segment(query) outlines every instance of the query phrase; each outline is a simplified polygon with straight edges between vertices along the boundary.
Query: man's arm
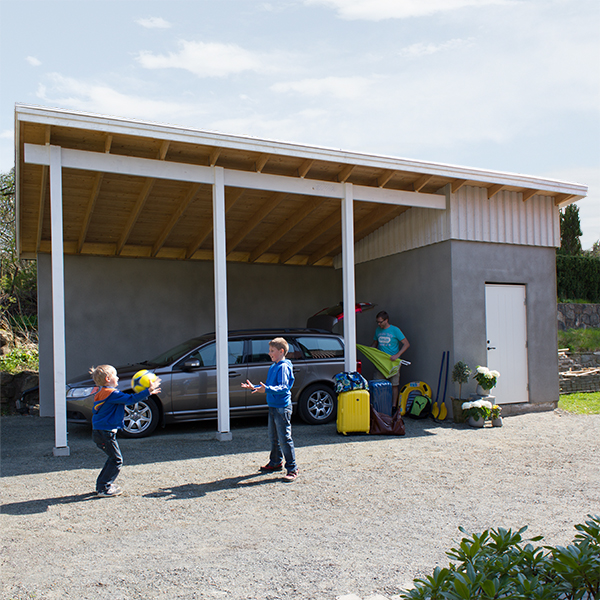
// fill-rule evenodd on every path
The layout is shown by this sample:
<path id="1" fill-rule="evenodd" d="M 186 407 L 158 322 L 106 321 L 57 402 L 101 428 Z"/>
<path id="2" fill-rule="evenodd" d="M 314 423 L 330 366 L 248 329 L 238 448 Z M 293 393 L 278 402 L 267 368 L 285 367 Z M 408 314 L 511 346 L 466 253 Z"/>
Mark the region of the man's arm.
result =
<path id="1" fill-rule="evenodd" d="M 397 354 L 391 356 L 391 360 L 396 360 L 401 357 L 404 352 L 409 348 L 410 344 L 407 339 L 408 338 L 404 338 L 401 341 L 402 346 Z"/>

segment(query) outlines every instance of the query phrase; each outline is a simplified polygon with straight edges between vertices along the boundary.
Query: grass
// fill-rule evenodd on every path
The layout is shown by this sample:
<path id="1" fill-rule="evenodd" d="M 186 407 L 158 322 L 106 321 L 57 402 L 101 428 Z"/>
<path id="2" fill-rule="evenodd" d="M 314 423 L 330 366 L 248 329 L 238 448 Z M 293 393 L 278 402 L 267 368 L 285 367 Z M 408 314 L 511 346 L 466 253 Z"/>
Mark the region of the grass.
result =
<path id="1" fill-rule="evenodd" d="M 588 415 L 595 414 L 600 414 L 600 392 L 593 392 L 591 393 L 577 393 L 561 395 L 557 407 L 571 413 Z"/>
<path id="2" fill-rule="evenodd" d="M 571 329 L 558 332 L 558 348 L 569 348 L 571 352 L 594 352 L 600 350 L 600 328 L 588 328 L 586 329 Z"/>

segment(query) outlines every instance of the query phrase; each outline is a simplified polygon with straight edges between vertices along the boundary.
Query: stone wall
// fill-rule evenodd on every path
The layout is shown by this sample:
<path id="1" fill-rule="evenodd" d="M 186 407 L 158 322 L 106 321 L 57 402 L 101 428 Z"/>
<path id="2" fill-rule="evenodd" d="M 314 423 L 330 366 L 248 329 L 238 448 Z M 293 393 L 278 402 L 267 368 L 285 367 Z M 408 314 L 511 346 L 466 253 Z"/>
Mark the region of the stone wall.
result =
<path id="1" fill-rule="evenodd" d="M 600 327 L 600 304 L 558 303 L 557 308 L 558 326 L 559 330 L 563 330 L 575 328 L 596 328 Z"/>
<path id="2" fill-rule="evenodd" d="M 578 392 L 596 392 L 600 391 L 600 352 L 594 353 L 581 353 L 559 352 L 559 378 L 560 394 L 566 394 Z"/>

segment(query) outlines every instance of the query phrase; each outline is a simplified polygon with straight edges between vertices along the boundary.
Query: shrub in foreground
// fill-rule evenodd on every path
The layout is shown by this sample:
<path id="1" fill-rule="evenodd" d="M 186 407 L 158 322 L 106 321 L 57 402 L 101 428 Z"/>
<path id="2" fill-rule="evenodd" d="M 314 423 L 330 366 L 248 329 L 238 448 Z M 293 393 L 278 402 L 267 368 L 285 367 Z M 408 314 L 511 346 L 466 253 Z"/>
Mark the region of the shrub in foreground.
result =
<path id="1" fill-rule="evenodd" d="M 587 522 L 574 526 L 577 531 L 572 544 L 566 547 L 538 546 L 531 543 L 541 541 L 541 536 L 525 540 L 522 536 L 527 526 L 515 532 L 501 528 L 489 530 L 463 538 L 458 546 L 445 553 L 456 563 L 450 563 L 448 568 L 436 568 L 431 576 L 414 580 L 415 588 L 400 594 L 401 598 L 408 600 L 467 600 L 471 599 L 600 600 L 600 517 L 589 515 Z M 467 533 L 463 528 L 459 528 L 463 533 Z"/>

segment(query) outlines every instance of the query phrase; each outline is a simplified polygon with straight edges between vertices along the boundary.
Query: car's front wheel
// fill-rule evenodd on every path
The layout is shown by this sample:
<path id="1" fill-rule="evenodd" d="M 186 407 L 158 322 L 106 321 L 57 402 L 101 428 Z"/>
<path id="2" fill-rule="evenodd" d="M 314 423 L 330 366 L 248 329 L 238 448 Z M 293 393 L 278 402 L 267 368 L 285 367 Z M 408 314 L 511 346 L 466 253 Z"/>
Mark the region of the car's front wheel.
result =
<path id="1" fill-rule="evenodd" d="M 157 427 L 159 420 L 159 411 L 156 402 L 151 396 L 144 400 L 136 403 L 125 406 L 124 425 L 122 431 L 123 437 L 132 438 L 138 438 L 150 435 Z"/>
<path id="2" fill-rule="evenodd" d="M 313 384 L 303 391 L 299 400 L 299 414 L 304 421 L 310 424 L 321 424 L 328 423 L 335 419 L 336 415 L 336 400 L 334 392 L 332 388 L 325 384 Z"/>

